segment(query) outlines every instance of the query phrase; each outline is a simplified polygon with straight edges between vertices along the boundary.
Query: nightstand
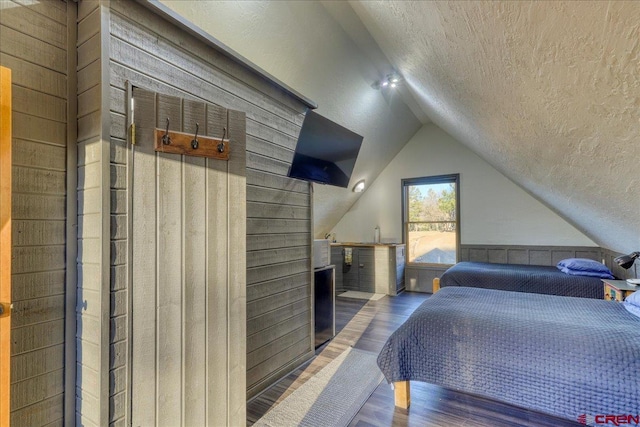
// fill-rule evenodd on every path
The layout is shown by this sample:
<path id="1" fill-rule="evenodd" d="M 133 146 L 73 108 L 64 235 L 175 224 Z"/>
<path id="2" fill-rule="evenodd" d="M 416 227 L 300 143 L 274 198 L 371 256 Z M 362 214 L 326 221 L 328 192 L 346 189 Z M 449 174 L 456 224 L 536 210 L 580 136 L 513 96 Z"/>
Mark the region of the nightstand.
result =
<path id="1" fill-rule="evenodd" d="M 602 279 L 604 286 L 604 300 L 622 301 L 629 295 L 637 290 L 640 290 L 640 286 L 636 286 L 628 284 L 625 280 Z"/>

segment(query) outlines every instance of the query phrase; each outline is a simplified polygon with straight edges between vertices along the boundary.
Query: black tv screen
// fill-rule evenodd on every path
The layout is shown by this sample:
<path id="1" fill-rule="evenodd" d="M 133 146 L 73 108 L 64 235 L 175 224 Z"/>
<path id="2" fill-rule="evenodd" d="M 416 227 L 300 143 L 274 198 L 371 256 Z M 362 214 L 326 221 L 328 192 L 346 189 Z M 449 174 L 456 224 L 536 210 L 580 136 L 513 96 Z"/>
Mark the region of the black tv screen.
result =
<path id="1" fill-rule="evenodd" d="M 306 115 L 303 123 L 288 176 L 299 179 L 347 188 L 362 143 L 363 137 L 328 119 L 310 110 Z"/>

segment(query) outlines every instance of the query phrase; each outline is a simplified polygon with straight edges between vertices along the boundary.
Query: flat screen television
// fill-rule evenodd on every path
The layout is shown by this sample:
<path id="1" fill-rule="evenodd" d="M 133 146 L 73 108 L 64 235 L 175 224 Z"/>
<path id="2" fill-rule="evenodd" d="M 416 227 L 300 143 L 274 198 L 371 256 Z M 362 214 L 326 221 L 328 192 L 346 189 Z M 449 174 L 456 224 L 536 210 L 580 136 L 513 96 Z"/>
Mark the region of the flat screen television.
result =
<path id="1" fill-rule="evenodd" d="M 310 110 L 305 117 L 289 171 L 288 176 L 313 182 L 347 188 L 362 143 L 363 137 L 328 119 Z"/>

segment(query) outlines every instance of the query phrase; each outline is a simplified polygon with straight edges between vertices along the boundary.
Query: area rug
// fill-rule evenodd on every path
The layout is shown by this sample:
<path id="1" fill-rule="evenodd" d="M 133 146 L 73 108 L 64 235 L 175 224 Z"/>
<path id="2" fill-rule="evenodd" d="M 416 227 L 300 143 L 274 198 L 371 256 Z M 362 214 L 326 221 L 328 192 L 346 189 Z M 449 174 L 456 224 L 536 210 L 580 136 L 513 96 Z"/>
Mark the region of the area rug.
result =
<path id="1" fill-rule="evenodd" d="M 343 297 L 347 298 L 360 299 L 370 300 L 374 301 L 383 298 L 386 294 L 376 293 L 372 293 L 356 291 L 348 291 L 338 295 L 338 297 Z"/>
<path id="2" fill-rule="evenodd" d="M 349 348 L 256 422 L 253 426 L 268 427 L 278 427 L 295 426 L 340 427 L 347 426 L 382 380 L 383 376 L 376 363 L 377 354 L 359 349 Z"/>

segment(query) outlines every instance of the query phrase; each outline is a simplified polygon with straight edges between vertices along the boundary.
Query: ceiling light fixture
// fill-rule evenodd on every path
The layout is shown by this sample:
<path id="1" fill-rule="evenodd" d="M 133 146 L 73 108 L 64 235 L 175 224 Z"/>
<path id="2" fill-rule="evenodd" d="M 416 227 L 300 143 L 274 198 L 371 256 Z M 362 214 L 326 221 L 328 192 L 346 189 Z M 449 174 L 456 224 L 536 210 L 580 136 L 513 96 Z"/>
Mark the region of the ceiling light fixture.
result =
<path id="1" fill-rule="evenodd" d="M 376 82 L 372 85 L 374 88 L 379 90 L 387 87 L 396 88 L 402 79 L 398 74 L 394 72 L 387 75 L 382 79 Z"/>
<path id="2" fill-rule="evenodd" d="M 365 185 L 365 180 L 363 179 L 356 183 L 352 189 L 352 191 L 358 193 L 364 191 Z"/>

